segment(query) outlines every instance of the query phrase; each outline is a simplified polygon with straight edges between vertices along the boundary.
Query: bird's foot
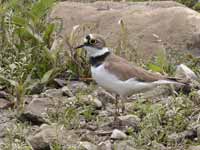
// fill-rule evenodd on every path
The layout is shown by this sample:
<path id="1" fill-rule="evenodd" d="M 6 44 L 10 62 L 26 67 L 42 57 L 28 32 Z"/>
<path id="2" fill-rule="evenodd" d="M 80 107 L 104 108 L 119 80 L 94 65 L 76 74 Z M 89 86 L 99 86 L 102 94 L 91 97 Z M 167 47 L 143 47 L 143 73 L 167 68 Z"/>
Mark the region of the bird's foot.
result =
<path id="1" fill-rule="evenodd" d="M 123 103 L 122 102 L 121 113 L 123 114 L 127 113 L 126 112 L 125 104 Z"/>
<path id="2" fill-rule="evenodd" d="M 118 118 L 120 115 L 119 111 L 116 111 L 114 115 L 114 121 L 115 121 L 120 119 Z"/>

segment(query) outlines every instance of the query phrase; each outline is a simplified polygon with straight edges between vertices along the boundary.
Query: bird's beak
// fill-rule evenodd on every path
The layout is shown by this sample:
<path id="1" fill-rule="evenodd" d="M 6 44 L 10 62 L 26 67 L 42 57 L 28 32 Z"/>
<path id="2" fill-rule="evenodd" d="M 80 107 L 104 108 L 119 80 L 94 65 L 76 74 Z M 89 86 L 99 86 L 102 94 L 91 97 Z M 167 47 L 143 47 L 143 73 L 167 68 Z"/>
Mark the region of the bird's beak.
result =
<path id="1" fill-rule="evenodd" d="M 84 39 L 84 40 L 83 44 L 80 45 L 74 48 L 75 49 L 83 48 L 85 46 L 89 46 L 89 44 L 88 39 Z"/>
<path id="2" fill-rule="evenodd" d="M 73 48 L 76 49 L 82 48 L 86 45 L 84 44 L 82 44 Z"/>

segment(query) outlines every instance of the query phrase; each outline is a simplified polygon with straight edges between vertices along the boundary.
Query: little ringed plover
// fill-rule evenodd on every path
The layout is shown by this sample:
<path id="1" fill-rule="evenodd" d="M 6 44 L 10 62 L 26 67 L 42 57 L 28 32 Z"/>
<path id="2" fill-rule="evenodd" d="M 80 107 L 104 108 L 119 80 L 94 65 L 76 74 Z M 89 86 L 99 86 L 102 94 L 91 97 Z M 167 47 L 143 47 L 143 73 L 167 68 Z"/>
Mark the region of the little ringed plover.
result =
<path id="1" fill-rule="evenodd" d="M 81 45 L 76 47 L 75 49 L 84 48 L 87 52 L 88 57 L 91 64 L 91 68 L 92 78 L 102 87 L 106 90 L 112 93 L 116 94 L 122 98 L 125 98 L 133 94 L 144 92 L 156 87 L 160 85 L 165 85 L 174 84 L 183 85 L 179 79 L 165 76 L 158 74 L 150 72 L 140 67 L 135 66 L 127 61 L 127 60 L 112 53 L 110 49 L 106 47 L 106 43 L 102 36 L 95 34 L 88 34 L 84 39 L 84 43 Z M 116 106 L 117 104 L 117 98 L 116 100 Z M 124 105 L 122 99 L 122 103 L 124 107 Z"/>

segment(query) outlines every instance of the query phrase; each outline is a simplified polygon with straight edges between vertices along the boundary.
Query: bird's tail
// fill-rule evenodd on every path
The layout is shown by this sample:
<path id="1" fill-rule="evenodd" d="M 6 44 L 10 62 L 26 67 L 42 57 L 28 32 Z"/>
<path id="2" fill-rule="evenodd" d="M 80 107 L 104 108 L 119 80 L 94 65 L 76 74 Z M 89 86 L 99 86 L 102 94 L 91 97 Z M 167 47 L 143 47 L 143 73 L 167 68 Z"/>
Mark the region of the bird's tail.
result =
<path id="1" fill-rule="evenodd" d="M 167 81 L 168 80 L 176 82 L 181 83 L 185 85 L 189 84 L 190 82 L 191 84 L 191 80 L 190 79 L 186 79 L 185 77 L 185 79 L 181 78 L 171 77 L 167 77 Z"/>
<path id="2" fill-rule="evenodd" d="M 169 80 L 160 80 L 153 82 L 157 85 L 167 85 L 172 84 L 182 86 L 186 85 L 184 84 L 186 83 L 179 82 L 175 80 L 171 80 L 167 79 Z"/>
<path id="3" fill-rule="evenodd" d="M 183 92 L 183 93 L 187 94 L 191 92 L 192 88 L 194 88 L 191 83 L 193 81 L 188 80 L 190 79 L 185 80 L 187 79 L 182 79 L 173 77 L 169 77 L 169 78 L 166 79 L 168 80 L 159 80 L 154 83 L 156 84 L 163 85 L 167 85 L 171 84 L 175 86 L 175 90 L 179 92 Z"/>

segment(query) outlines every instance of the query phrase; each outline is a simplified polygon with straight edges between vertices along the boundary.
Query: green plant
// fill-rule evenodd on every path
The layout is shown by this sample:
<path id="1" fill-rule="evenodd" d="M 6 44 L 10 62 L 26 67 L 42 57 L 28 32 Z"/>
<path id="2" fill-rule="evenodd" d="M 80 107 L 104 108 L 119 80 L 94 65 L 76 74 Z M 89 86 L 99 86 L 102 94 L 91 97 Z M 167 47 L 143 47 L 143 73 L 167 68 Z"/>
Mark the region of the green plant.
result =
<path id="1" fill-rule="evenodd" d="M 79 35 L 84 29 L 88 27 L 85 25 L 79 26 L 81 25 L 77 25 L 75 26 L 74 26 L 72 31 L 71 31 L 70 35 L 65 37 L 66 40 L 65 41 L 69 49 L 69 50 L 66 55 L 67 55 L 66 57 L 67 63 L 66 61 L 67 67 L 67 68 L 73 72 L 75 76 L 79 78 L 80 79 L 82 77 L 90 77 L 89 64 L 86 58 L 86 51 L 75 50 L 74 47 L 79 43 L 75 42 L 78 41 Z"/>
<path id="2" fill-rule="evenodd" d="M 199 11 L 200 11 L 200 2 L 199 2 L 197 3 L 193 6 L 193 8 L 194 10 Z"/>
<path id="3" fill-rule="evenodd" d="M 160 51 L 156 57 L 154 57 L 154 60 L 147 64 L 148 69 L 149 69 L 156 72 L 165 73 L 169 71 L 167 70 L 169 65 L 168 61 L 167 60 L 167 56 L 165 51 L 164 49 Z"/>
<path id="4" fill-rule="evenodd" d="M 59 25 L 52 20 L 48 19 L 48 14 L 50 9 L 54 4 L 56 0 L 40 0 L 36 1 L 28 0 L 11 0 L 9 1 L 3 1 L 0 7 L 0 15 L 2 16 L 0 20 L 0 73 L 1 85 L 4 85 L 7 89 L 15 95 L 20 107 L 23 107 L 23 96 L 32 89 L 36 86 L 40 84 L 44 86 L 50 82 L 57 74 L 65 69 L 67 65 L 59 65 L 62 63 L 60 58 L 61 46 L 58 29 Z M 10 91 L 10 86 L 12 90 Z"/>
<path id="5" fill-rule="evenodd" d="M 138 53 L 135 48 L 135 47 L 131 45 L 129 41 L 128 30 L 125 23 L 121 18 L 118 23 L 120 31 L 118 40 L 117 44 L 118 42 L 115 52 L 116 54 L 126 58 L 129 60 L 130 60 L 134 62 L 139 63 L 139 58 Z M 137 44 L 135 43 L 134 43 L 135 45 Z"/>
<path id="6" fill-rule="evenodd" d="M 13 94 L 17 97 L 16 98 L 15 106 L 19 111 L 23 111 L 24 105 L 24 98 L 25 94 L 29 92 L 34 88 L 39 85 L 44 85 L 48 83 L 51 79 L 52 76 L 56 74 L 54 69 L 51 69 L 45 73 L 41 79 L 42 80 L 37 79 L 33 79 L 31 78 L 33 70 L 31 72 L 27 77 L 25 81 L 20 80 L 18 81 L 10 79 L 8 79 L 5 77 L 0 75 L 0 81 L 9 83 L 13 88 L 14 92 Z"/>
<path id="7" fill-rule="evenodd" d="M 27 90 L 31 90 L 36 84 L 37 86 L 38 81 L 36 80 L 32 80 L 31 78 L 31 74 L 29 74 L 24 82 L 20 81 L 10 80 L 12 79 L 7 79 L 6 77 L 2 76 L 0 76 L 0 80 L 4 82 L 8 82 L 14 89 L 14 92 L 16 93 L 14 93 L 16 97 L 16 101 L 15 106 L 21 111 L 24 107 L 24 100 L 23 98 Z"/>
<path id="8" fill-rule="evenodd" d="M 197 0 L 176 0 L 176 1 L 185 5 L 189 7 L 193 7 L 195 4 L 196 2 L 197 4 Z"/>
<path id="9" fill-rule="evenodd" d="M 54 41 L 55 25 L 54 23 L 47 23 L 46 16 L 49 8 L 54 4 L 54 0 L 42 0 L 34 2 L 21 1 L 13 0 L 6 3 L 2 6 L 3 11 L 1 21 L 1 26 L 2 32 L 0 33 L 2 38 L 0 42 L 1 48 L 1 56 L 2 58 L 0 63 L 2 68 L 3 68 L 2 73 L 8 74 L 9 73 L 12 78 L 17 78 L 22 71 L 24 73 L 23 78 L 27 78 L 26 77 L 35 66 L 37 69 L 34 75 L 40 77 L 52 67 L 56 64 L 55 60 L 52 56 L 55 52 L 50 51 L 51 45 Z"/>
<path id="10" fill-rule="evenodd" d="M 6 133 L 6 137 L 7 137 L 4 144 L 0 146 L 4 146 L 2 147 L 0 147 L 1 149 L 6 150 L 10 150 L 14 149 L 19 150 L 23 149 L 30 150 L 32 149 L 29 145 L 26 140 L 25 130 L 27 130 L 28 129 L 26 124 L 17 123 L 13 125 L 11 126 L 13 127 L 7 128 L 5 129 Z"/>
<path id="11" fill-rule="evenodd" d="M 77 128 L 79 127 L 79 123 L 80 119 L 79 121 L 80 117 L 79 114 L 75 107 L 70 107 L 66 108 L 64 115 L 64 120 L 63 120 L 66 126 L 71 129 L 71 128 L 75 129 L 73 128 Z"/>
<path id="12" fill-rule="evenodd" d="M 95 118 L 95 109 L 91 106 L 86 106 L 84 107 L 83 108 L 82 115 L 84 116 L 85 120 L 89 122 L 90 121 L 94 120 Z"/>
<path id="13" fill-rule="evenodd" d="M 132 135 L 136 138 L 135 142 L 140 146 L 147 148 L 148 147 L 144 146 L 148 144 L 151 145 L 153 141 L 167 145 L 176 146 L 172 143 L 168 142 L 168 136 L 173 133 L 179 133 L 185 131 L 188 127 L 190 123 L 188 117 L 189 119 L 192 114 L 193 116 L 193 111 L 196 110 L 193 103 L 188 96 L 185 96 L 180 94 L 176 99 L 176 97 L 169 99 L 167 103 L 157 103 L 153 104 L 149 102 L 135 102 L 133 106 L 133 113 L 141 118 L 141 121 L 138 133 L 133 133 Z"/>
<path id="14" fill-rule="evenodd" d="M 55 143 L 51 145 L 51 150 L 62 150 L 62 145 L 57 143 Z"/>

